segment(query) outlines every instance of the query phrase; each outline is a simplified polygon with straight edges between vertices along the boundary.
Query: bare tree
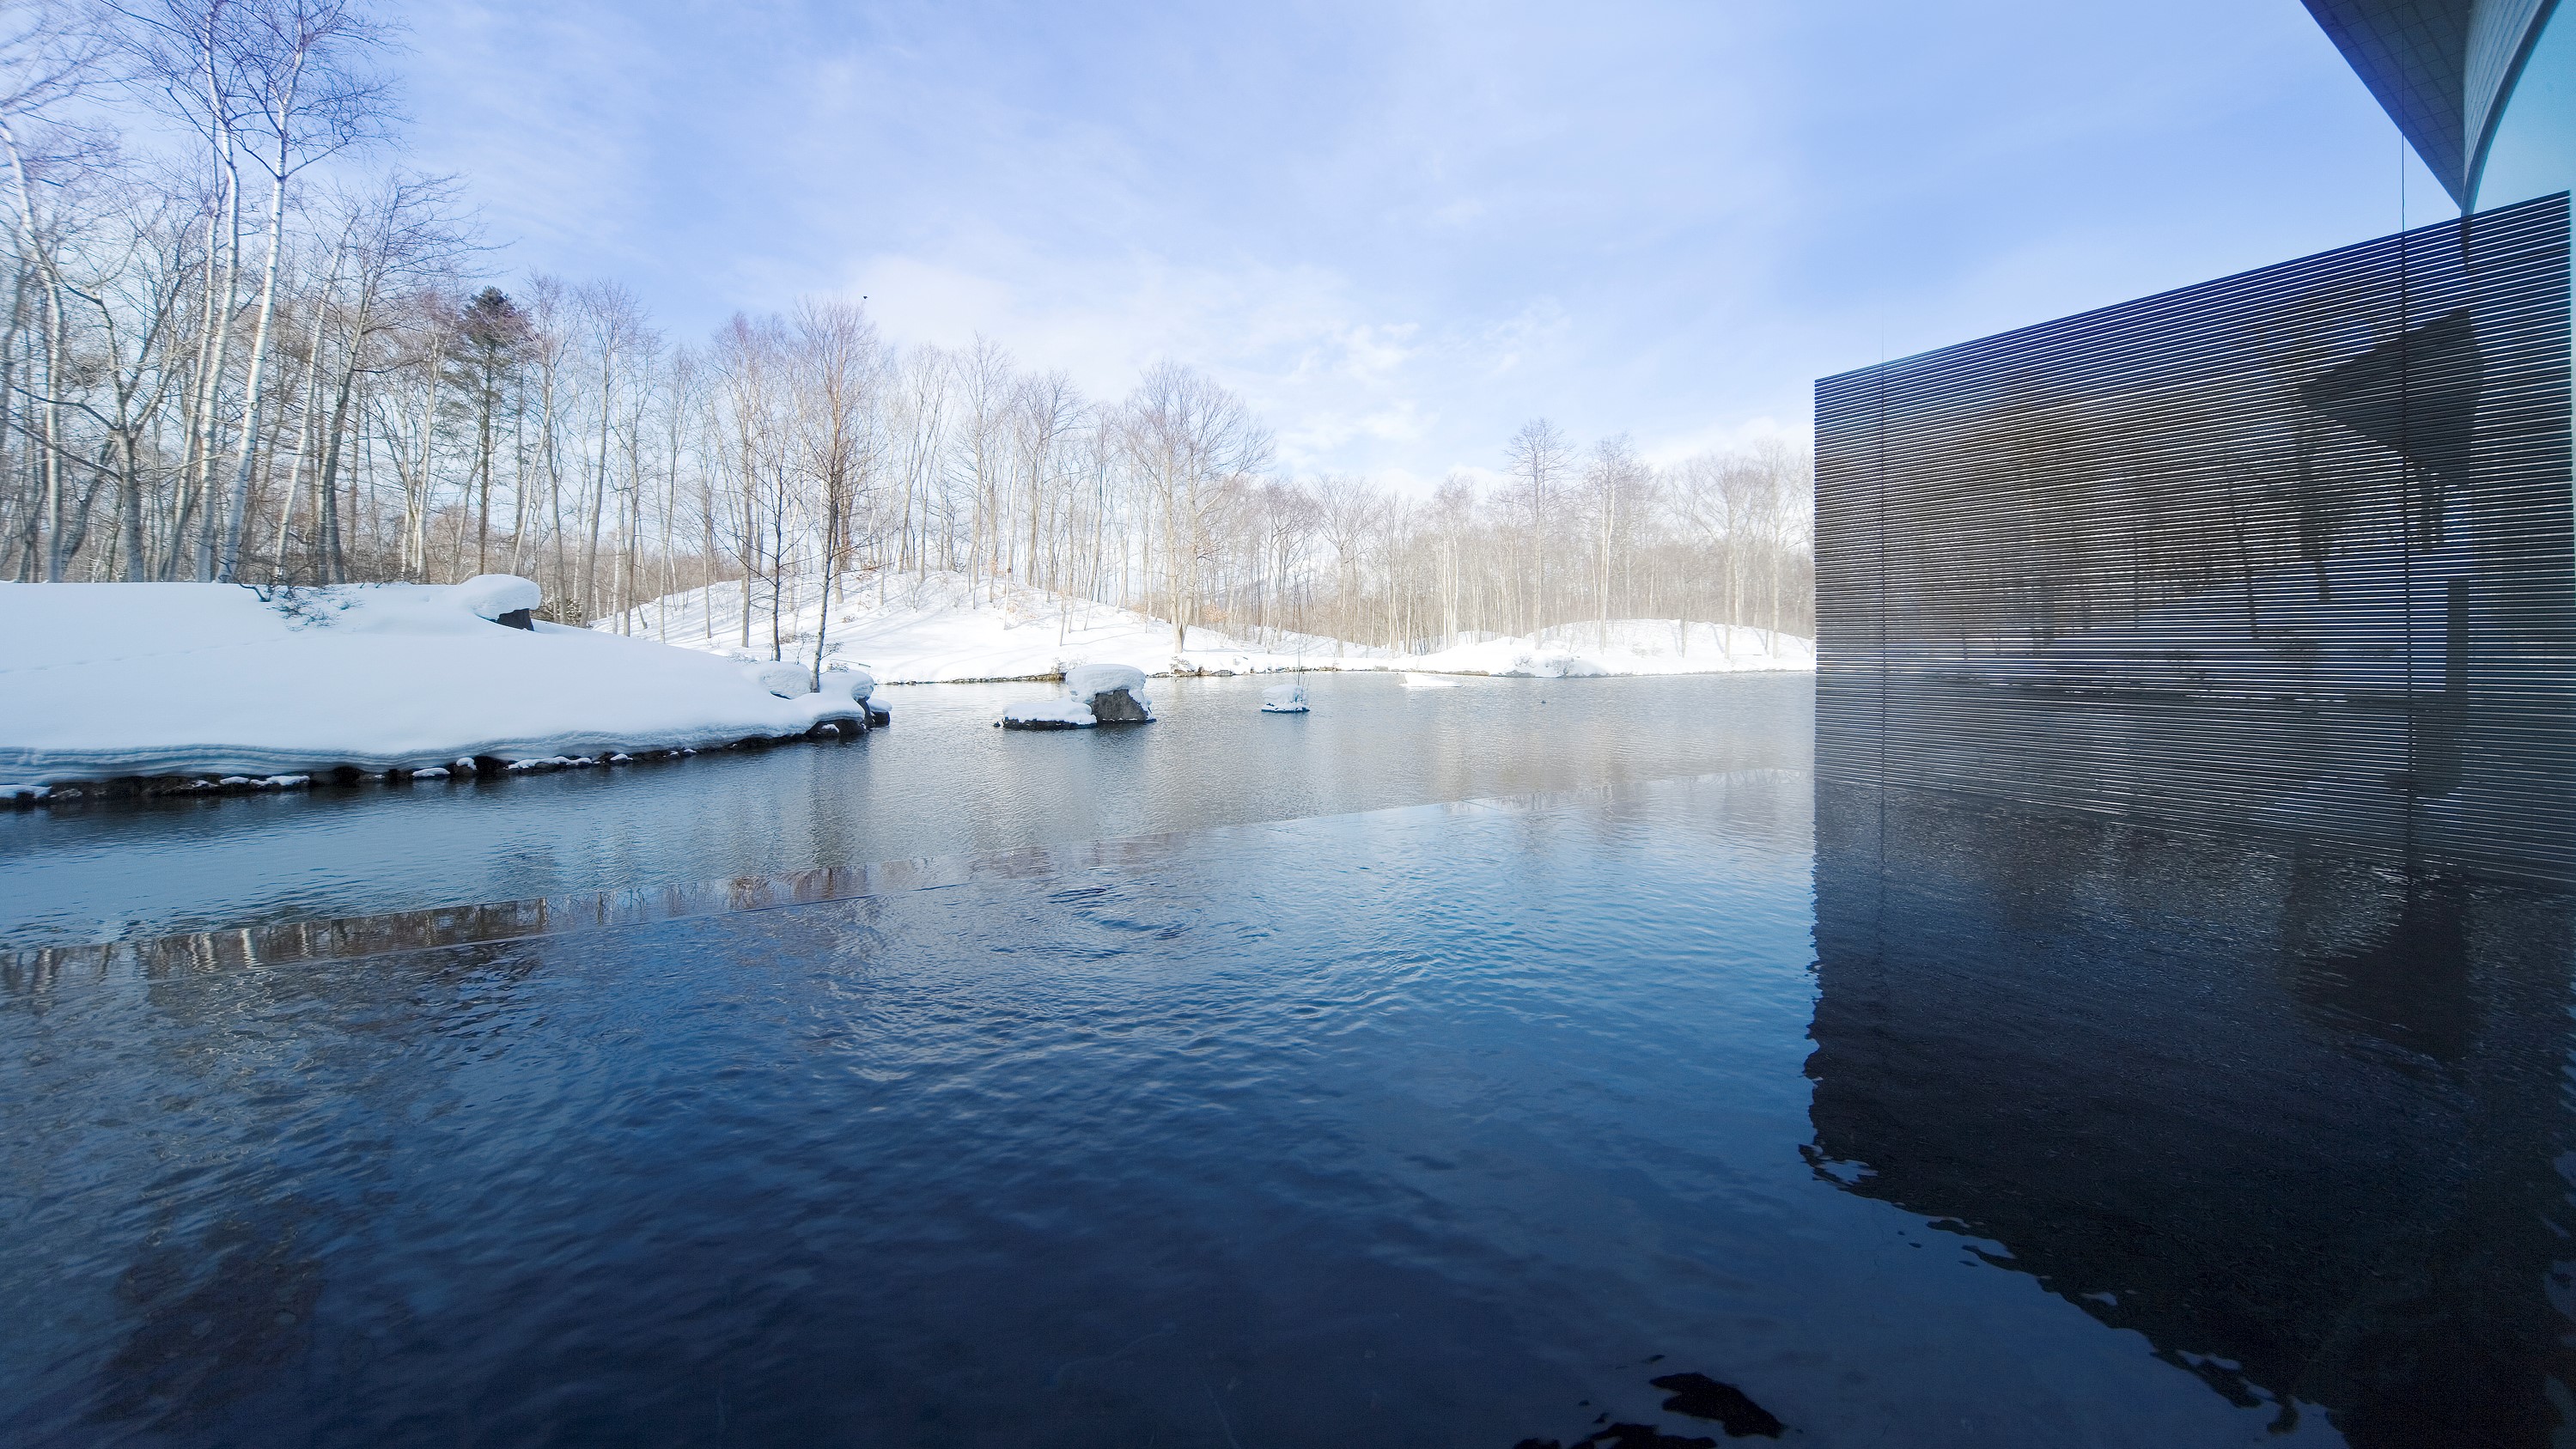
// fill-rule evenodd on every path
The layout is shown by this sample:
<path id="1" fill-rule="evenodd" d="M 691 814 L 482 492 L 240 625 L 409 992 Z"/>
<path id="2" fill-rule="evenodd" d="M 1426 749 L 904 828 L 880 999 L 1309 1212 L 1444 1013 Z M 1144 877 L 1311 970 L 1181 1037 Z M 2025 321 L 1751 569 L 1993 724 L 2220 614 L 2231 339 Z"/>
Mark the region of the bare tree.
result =
<path id="1" fill-rule="evenodd" d="M 1601 440 L 1595 447 L 1584 475 L 1588 520 L 1594 541 L 1595 613 L 1598 643 L 1608 644 L 1613 590 L 1625 558 L 1630 555 L 1629 541 L 1649 503 L 1654 480 L 1626 435 Z"/>
<path id="2" fill-rule="evenodd" d="M 457 182 L 376 166 L 361 145 L 391 131 L 392 99 L 370 70 L 389 38 L 359 0 L 116 0 L 92 12 L 0 0 L 0 169 L 11 192 L 0 357 L 0 573 L 26 579 L 234 578 L 261 567 L 272 581 L 447 580 L 502 567 L 542 581 L 550 618 L 750 648 L 765 611 L 770 656 L 827 666 L 860 590 L 1052 613 L 1061 640 L 1091 608 L 1127 607 L 1166 619 L 1177 651 L 1203 626 L 1279 641 L 1319 634 L 1400 650 L 1633 617 L 1666 619 L 1690 646 L 1694 616 L 1734 628 L 1802 629 L 1808 616 L 1807 460 L 1785 444 L 1650 468 L 1622 437 L 1581 452 L 1554 425 L 1535 419 L 1502 447 L 1503 480 L 1486 492 L 1455 474 L 1427 501 L 1357 478 L 1277 473 L 1269 432 L 1240 395 L 1179 361 L 1159 362 L 1114 404 L 1086 399 L 1065 372 L 1023 369 L 990 337 L 958 350 L 884 347 L 856 306 L 809 300 L 785 317 L 739 318 L 699 351 L 665 347 L 640 299 L 613 280 L 486 274 Z M 118 144 L 138 103 L 182 129 L 179 153 Z M 2081 528 L 2031 498 L 2029 527 L 2081 542 Z"/>
<path id="3" fill-rule="evenodd" d="M 1149 368 L 1128 403 L 1126 434 L 1130 456 L 1150 487 L 1158 513 L 1175 652 L 1186 649 L 1186 632 L 1198 608 L 1211 514 L 1220 502 L 1220 485 L 1257 472 L 1271 461 L 1272 440 L 1240 398 L 1195 369 L 1165 361 Z"/>
<path id="4" fill-rule="evenodd" d="M 1533 631 L 1543 626 L 1547 606 L 1547 538 L 1551 514 L 1572 463 L 1572 447 L 1561 431 L 1542 417 L 1522 425 L 1507 447 L 1507 466 L 1526 511 L 1527 543 L 1527 604 L 1522 621 L 1525 629 Z"/>
<path id="5" fill-rule="evenodd" d="M 33 172 L 71 148 L 58 145 L 37 153 L 38 129 L 51 130 L 51 115 L 100 81 L 105 45 L 72 23 L 72 13 L 58 4 L 21 2 L 0 9 L 0 159 L 5 159 L 14 205 L 15 236 L 21 268 L 35 271 L 42 289 L 44 375 L 41 398 L 40 468 L 43 476 L 44 579 L 60 581 L 66 561 L 60 367 L 66 346 L 65 298 L 58 252 L 60 229 L 41 222 Z"/>
<path id="6" fill-rule="evenodd" d="M 827 652 L 834 579 L 847 567 L 851 546 L 850 530 L 860 493 L 874 484 L 880 448 L 872 421 L 883 370 L 876 329 L 859 306 L 844 301 L 800 302 L 793 318 L 795 431 L 803 471 L 819 494 L 821 597 L 814 642 L 813 677 L 818 689 Z"/>
<path id="7" fill-rule="evenodd" d="M 221 123 L 268 179 L 266 252 L 247 365 L 243 411 L 217 576 L 229 581 L 237 571 L 259 425 L 279 266 L 285 247 L 286 206 L 290 182 L 305 168 L 375 135 L 385 120 L 386 84 L 362 68 L 384 41 L 383 29 L 354 10 L 350 0 L 233 0 L 217 9 L 207 32 L 213 37 L 218 92 L 228 100 Z"/>

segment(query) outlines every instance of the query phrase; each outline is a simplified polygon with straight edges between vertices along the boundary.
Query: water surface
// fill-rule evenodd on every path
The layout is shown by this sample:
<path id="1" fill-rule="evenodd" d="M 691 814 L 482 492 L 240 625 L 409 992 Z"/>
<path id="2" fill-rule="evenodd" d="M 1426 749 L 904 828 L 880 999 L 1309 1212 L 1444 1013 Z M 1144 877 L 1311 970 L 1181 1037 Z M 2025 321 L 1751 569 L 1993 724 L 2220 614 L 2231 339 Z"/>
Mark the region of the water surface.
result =
<path id="1" fill-rule="evenodd" d="M 1812 677 L 1800 674 L 1559 681 L 1465 679 L 1445 688 L 1407 689 L 1399 676 L 1306 674 L 1314 712 L 1290 717 L 1258 711 L 1263 678 L 1153 680 L 1159 722 L 1141 729 L 1011 733 L 992 727 L 1006 701 L 1043 696 L 1046 684 L 889 687 L 896 726 L 846 744 L 704 754 L 671 763 L 392 788 L 370 785 L 248 797 L 119 802 L 0 814 L 0 946 L 97 942 L 281 920 L 307 920 L 751 876 L 1684 775 L 1749 766 L 1804 767 L 1811 753 Z"/>
<path id="2" fill-rule="evenodd" d="M 15 818 L 12 840 L 70 841 L 60 876 L 143 923 L 606 890 L 632 909 L 571 918 L 500 907 L 216 933 L 111 949 L 0 951 L 1 1442 L 41 1445 L 731 1444 L 1679 1446 L 1726 1433 L 1673 1375 L 1731 1385 L 1796 1442 L 1838 1445 L 2552 1445 L 2576 1413 L 2569 1233 L 2571 898 L 2422 869 L 1872 788 L 1805 769 L 1804 681 L 1517 682 L 1408 695 L 1394 680 L 1343 680 L 1305 721 L 1259 717 L 1243 680 L 1161 690 L 1168 724 L 1122 735 L 1004 735 L 981 724 L 994 690 L 857 745 L 472 787 Z M 890 867 L 866 862 L 958 841 L 998 845 Z M 4 867 L 22 882 L 50 865 L 23 848 Z"/>
<path id="3" fill-rule="evenodd" d="M 1514 1445 L 1611 1431 L 1717 1438 L 1650 1381 L 1689 1372 L 1737 1387 L 1802 1443 L 1875 1445 L 2548 1444 L 2564 1382 L 2567 903 L 2560 897 L 1828 788 L 1799 771 L 1755 770 L 1548 795 L 1078 843 L 960 862 L 932 889 L 285 967 L 93 964 L 0 970 L 2 1302 L 0 1436 L 19 1443 L 286 1444 Z"/>

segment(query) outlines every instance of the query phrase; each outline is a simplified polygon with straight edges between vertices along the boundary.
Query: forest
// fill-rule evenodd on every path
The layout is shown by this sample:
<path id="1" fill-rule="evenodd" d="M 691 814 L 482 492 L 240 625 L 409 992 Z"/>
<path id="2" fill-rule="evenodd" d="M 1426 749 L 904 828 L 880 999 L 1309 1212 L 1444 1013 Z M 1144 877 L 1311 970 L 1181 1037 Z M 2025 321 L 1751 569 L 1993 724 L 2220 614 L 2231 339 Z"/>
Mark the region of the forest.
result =
<path id="1" fill-rule="evenodd" d="M 1666 617 L 1811 633 L 1810 460 L 1785 440 L 1651 464 L 1626 435 L 1583 441 L 1539 417 L 1428 491 L 1286 466 L 1269 425 L 1242 393 L 1186 358 L 1150 362 L 1122 397 L 1087 397 L 1064 371 L 1021 365 L 996 338 L 945 346 L 885 337 L 859 299 L 812 295 L 780 311 L 743 311 L 704 337 L 673 336 L 620 279 L 509 273 L 473 211 L 470 178 L 422 174 L 401 164 L 400 27 L 360 0 L 130 0 L 117 5 L 15 4 L 0 10 L 0 123 L 10 235 L 0 367 L 0 578 L 33 581 L 208 581 L 277 589 L 365 581 L 448 582 L 492 571 L 537 579 L 557 622 L 624 620 L 641 601 L 713 584 L 741 589 L 743 647 L 779 649 L 755 627 L 867 581 L 950 570 L 985 585 L 1011 581 L 1258 639 L 1293 631 L 1409 650 L 1590 620 Z"/>

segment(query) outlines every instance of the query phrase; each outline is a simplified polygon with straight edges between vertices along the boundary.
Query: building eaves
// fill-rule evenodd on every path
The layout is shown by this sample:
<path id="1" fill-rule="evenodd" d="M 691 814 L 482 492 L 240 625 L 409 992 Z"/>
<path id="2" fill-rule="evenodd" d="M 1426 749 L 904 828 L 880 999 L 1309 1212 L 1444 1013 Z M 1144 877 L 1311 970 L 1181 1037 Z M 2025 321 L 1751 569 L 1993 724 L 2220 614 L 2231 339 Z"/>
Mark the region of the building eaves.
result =
<path id="1" fill-rule="evenodd" d="M 2464 211 L 2472 207 L 2486 152 L 2505 103 L 2556 0 L 2305 0 L 2308 9 L 2430 170 Z"/>

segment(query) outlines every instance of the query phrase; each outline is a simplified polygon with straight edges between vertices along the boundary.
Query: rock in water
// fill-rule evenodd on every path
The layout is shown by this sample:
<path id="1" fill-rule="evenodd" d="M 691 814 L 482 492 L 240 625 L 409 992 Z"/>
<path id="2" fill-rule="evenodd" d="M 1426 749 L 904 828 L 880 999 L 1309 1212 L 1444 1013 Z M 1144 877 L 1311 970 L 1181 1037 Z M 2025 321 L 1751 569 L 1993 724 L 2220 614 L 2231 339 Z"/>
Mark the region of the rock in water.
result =
<path id="1" fill-rule="evenodd" d="M 1145 672 L 1130 665 L 1104 663 L 1077 665 L 1065 671 L 1066 697 L 1089 708 L 1097 724 L 1126 724 L 1150 722 L 1153 718 L 1150 702 L 1144 697 Z"/>
<path id="2" fill-rule="evenodd" d="M 1151 722 L 1152 716 L 1146 705 L 1135 698 L 1125 688 L 1115 688 L 1101 691 L 1091 697 L 1090 703 L 1095 720 L 1102 724 L 1119 724 Z"/>
<path id="3" fill-rule="evenodd" d="M 1040 730 L 1089 728 L 1099 724 L 1135 724 L 1153 720 L 1150 702 L 1142 693 L 1146 675 L 1132 666 L 1110 664 L 1075 665 L 1065 671 L 1063 692 L 1051 699 L 1007 706 L 1001 723 L 1007 728 Z"/>
<path id="4" fill-rule="evenodd" d="M 1282 713 L 1303 713 L 1309 710 L 1306 693 L 1301 683 L 1289 683 L 1270 686 L 1263 690 L 1261 709 L 1265 712 Z"/>

